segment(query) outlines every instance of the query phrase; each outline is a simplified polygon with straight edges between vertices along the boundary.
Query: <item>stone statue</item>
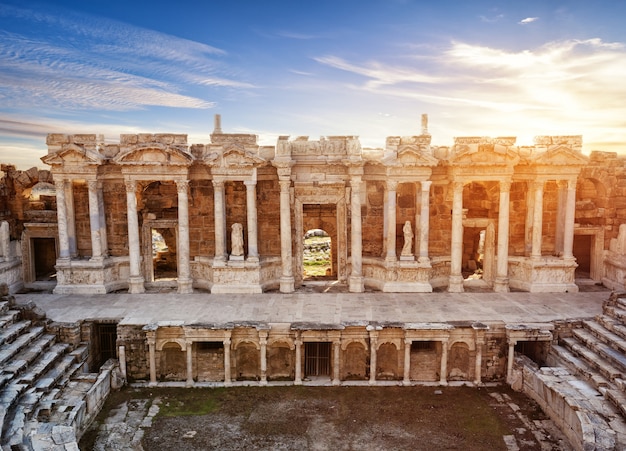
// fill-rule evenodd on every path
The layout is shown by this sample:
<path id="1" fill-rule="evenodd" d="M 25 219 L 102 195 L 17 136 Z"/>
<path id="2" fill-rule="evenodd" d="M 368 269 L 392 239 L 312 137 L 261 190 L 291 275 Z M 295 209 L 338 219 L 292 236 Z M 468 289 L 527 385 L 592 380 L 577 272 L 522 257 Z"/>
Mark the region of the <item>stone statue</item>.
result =
<path id="1" fill-rule="evenodd" d="M 410 221 L 406 221 L 403 227 L 404 243 L 401 253 L 401 256 L 412 256 L 412 246 L 414 234 L 413 233 Z"/>
<path id="2" fill-rule="evenodd" d="M 243 256 L 244 252 L 243 227 L 241 223 L 234 223 L 231 227 L 231 255 L 236 256 Z"/>

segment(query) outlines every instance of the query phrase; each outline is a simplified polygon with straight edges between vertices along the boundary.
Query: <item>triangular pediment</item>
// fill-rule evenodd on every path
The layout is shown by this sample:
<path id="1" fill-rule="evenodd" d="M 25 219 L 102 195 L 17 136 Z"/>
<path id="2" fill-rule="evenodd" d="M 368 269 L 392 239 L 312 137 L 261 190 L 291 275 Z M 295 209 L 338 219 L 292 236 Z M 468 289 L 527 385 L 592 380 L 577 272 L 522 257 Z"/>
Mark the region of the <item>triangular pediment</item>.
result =
<path id="1" fill-rule="evenodd" d="M 258 167 L 266 162 L 263 158 L 257 156 L 245 150 L 244 146 L 233 143 L 226 146 L 222 154 L 211 153 L 204 161 L 208 164 L 214 167 L 220 167 L 224 169 L 237 169 Z"/>
<path id="2" fill-rule="evenodd" d="M 103 159 L 102 155 L 94 151 L 85 149 L 79 145 L 73 144 L 69 144 L 59 151 L 45 156 L 41 158 L 44 163 L 53 166 L 69 166 L 92 165 L 98 165 L 102 163 Z"/>
<path id="3" fill-rule="evenodd" d="M 490 165 L 496 166 L 509 165 L 515 165 L 519 159 L 518 153 L 506 146 L 494 143 L 486 143 L 477 145 L 462 145 L 457 148 L 455 154 L 450 160 L 450 164 L 455 165 L 479 165 L 483 166 Z"/>
<path id="4" fill-rule="evenodd" d="M 558 145 L 531 158 L 531 163 L 534 164 L 556 166 L 581 166 L 587 164 L 588 158 L 578 151 L 574 150 L 567 146 L 563 145 Z"/>
<path id="5" fill-rule="evenodd" d="M 404 166 L 436 166 L 438 162 L 433 156 L 420 150 L 419 146 L 413 145 L 404 145 L 399 148 L 396 159 L 396 162 Z"/>
<path id="6" fill-rule="evenodd" d="M 134 147 L 126 152 L 118 154 L 114 159 L 116 163 L 124 165 L 162 165 L 187 166 L 191 164 L 193 159 L 192 155 L 185 151 L 175 147 L 166 146 L 159 143 L 153 143 Z"/>

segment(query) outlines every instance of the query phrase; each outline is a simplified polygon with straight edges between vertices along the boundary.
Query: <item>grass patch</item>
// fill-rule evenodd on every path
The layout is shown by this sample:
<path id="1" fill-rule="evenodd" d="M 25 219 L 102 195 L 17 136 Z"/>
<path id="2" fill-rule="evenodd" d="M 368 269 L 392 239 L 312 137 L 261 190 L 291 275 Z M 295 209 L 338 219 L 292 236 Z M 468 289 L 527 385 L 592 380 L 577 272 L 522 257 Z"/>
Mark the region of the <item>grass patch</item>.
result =
<path id="1" fill-rule="evenodd" d="M 223 389 L 197 389 L 181 388 L 179 389 L 167 389 L 158 391 L 161 401 L 157 417 L 176 417 L 196 415 L 206 415 L 215 412 L 220 408 L 219 393 Z"/>

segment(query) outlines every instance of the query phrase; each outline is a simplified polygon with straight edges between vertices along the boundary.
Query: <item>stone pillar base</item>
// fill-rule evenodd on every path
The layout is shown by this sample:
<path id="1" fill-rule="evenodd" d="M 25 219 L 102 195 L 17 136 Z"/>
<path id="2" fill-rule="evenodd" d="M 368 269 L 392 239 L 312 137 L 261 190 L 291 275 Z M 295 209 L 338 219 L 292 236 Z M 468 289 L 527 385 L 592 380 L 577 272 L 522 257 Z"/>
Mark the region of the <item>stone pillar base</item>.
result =
<path id="1" fill-rule="evenodd" d="M 143 293 L 145 292 L 144 279 L 143 277 L 139 276 L 135 277 L 131 276 L 129 279 L 129 287 L 128 292 L 131 294 L 138 294 Z"/>
<path id="2" fill-rule="evenodd" d="M 349 279 L 349 292 L 357 293 L 361 293 L 365 291 L 364 286 L 364 278 L 361 276 L 350 276 Z"/>
<path id="3" fill-rule="evenodd" d="M 460 275 L 456 276 L 450 275 L 449 280 L 448 292 L 455 293 L 459 293 L 464 292 L 463 283 L 463 277 Z"/>
<path id="4" fill-rule="evenodd" d="M 178 282 L 178 287 L 177 292 L 180 294 L 186 294 L 193 293 L 192 280 L 190 279 L 183 280 L 179 279 Z"/>
<path id="5" fill-rule="evenodd" d="M 280 292 L 285 293 L 291 293 L 295 291 L 294 282 L 294 278 L 292 277 L 281 277 L 280 282 Z"/>
<path id="6" fill-rule="evenodd" d="M 495 293 L 496 292 L 505 293 L 510 291 L 509 286 L 509 282 L 508 278 L 496 278 L 493 289 Z"/>

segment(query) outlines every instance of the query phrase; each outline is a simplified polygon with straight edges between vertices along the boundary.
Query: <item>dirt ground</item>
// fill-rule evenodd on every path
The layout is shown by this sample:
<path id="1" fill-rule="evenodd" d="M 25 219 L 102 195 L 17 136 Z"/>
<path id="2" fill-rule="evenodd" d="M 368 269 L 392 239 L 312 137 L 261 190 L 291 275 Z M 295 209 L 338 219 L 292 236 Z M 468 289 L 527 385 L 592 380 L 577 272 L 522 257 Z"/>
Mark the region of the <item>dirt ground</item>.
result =
<path id="1" fill-rule="evenodd" d="M 534 402 L 505 386 L 476 388 L 468 387 L 397 386 L 381 387 L 353 386 L 333 387 L 288 386 L 278 387 L 195 388 L 125 389 L 112 395 L 98 421 L 81 441 L 80 450 L 176 450 L 445 450 L 568 450 L 569 446 L 560 433 Z M 151 407 L 156 416 L 146 423 L 146 416 Z M 133 418 L 132 410 L 141 412 Z"/>

